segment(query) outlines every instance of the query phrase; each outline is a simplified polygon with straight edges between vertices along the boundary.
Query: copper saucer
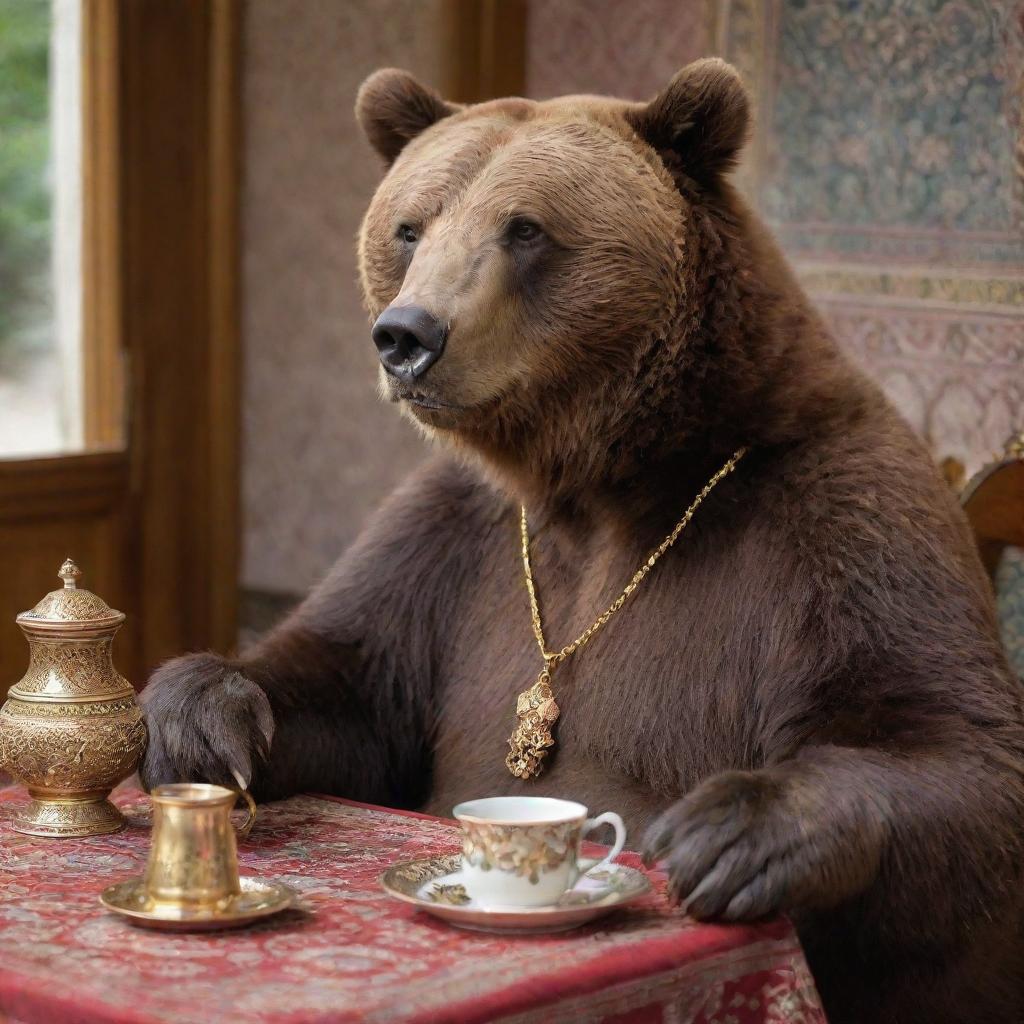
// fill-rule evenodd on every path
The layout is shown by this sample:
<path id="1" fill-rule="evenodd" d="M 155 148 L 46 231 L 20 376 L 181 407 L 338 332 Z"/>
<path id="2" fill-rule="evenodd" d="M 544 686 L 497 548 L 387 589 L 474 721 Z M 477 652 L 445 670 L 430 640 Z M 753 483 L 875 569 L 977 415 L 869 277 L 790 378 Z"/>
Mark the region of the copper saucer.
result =
<path id="1" fill-rule="evenodd" d="M 134 924 L 155 929 L 177 931 L 199 931 L 237 928 L 280 912 L 292 905 L 296 895 L 288 886 L 245 876 L 240 879 L 241 893 L 230 896 L 210 907 L 199 909 L 187 908 L 154 901 L 145 893 L 142 876 L 109 887 L 99 897 L 102 904 L 108 909 L 127 918 Z"/>
<path id="2" fill-rule="evenodd" d="M 469 895 L 461 877 L 461 855 L 453 854 L 396 864 L 383 873 L 379 881 L 389 895 L 461 928 L 496 933 L 526 935 L 565 931 L 602 917 L 650 892 L 652 883 L 643 872 L 620 864 L 586 874 L 555 903 L 538 907 L 483 907 Z"/>

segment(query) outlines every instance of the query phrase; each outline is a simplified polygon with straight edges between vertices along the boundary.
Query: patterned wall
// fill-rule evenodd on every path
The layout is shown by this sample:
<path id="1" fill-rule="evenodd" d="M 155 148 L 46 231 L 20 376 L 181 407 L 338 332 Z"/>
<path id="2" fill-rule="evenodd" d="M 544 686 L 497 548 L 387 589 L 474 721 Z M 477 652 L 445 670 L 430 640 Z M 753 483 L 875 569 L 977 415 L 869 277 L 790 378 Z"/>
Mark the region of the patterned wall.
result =
<path id="1" fill-rule="evenodd" d="M 669 0 L 530 0 L 527 30 L 527 93 L 536 99 L 572 93 L 592 93 L 640 99 L 655 94 L 683 64 L 709 52 L 715 22 L 710 3 Z"/>
<path id="2" fill-rule="evenodd" d="M 364 210 L 382 172 L 380 162 L 363 141 L 351 110 L 361 79 L 380 66 L 400 64 L 436 82 L 440 64 L 436 2 L 428 0 L 251 0 L 246 5 L 243 95 L 245 126 L 243 213 L 243 335 L 245 342 L 243 497 L 244 509 L 243 586 L 247 589 L 302 592 L 331 565 L 384 496 L 421 456 L 421 443 L 414 430 L 375 398 L 376 358 L 358 291 L 354 239 Z"/>
<path id="3" fill-rule="evenodd" d="M 633 0 L 627 5 L 609 0 L 530 0 L 528 89 L 536 97 L 577 89 L 643 98 L 694 56 L 717 52 L 738 65 L 754 92 L 758 130 L 739 179 L 780 240 L 843 343 L 876 378 L 939 455 L 955 454 L 973 470 L 989 458 L 1024 421 L 1024 186 L 1020 169 L 1024 99 L 1024 5 L 1018 0 L 722 0 Z"/>

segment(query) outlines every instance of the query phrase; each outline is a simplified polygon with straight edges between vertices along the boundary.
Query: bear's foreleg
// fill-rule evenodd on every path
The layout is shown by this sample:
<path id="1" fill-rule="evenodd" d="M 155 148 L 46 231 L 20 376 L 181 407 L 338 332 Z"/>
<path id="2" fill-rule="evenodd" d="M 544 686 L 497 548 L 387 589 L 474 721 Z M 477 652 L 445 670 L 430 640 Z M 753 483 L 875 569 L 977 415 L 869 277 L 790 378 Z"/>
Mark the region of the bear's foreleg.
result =
<path id="1" fill-rule="evenodd" d="M 1010 756 L 1001 756 L 989 737 L 979 737 L 975 745 L 961 744 L 912 753 L 824 745 L 806 747 L 796 758 L 762 770 L 726 772 L 707 779 L 653 822 L 644 841 L 647 860 L 665 859 L 671 891 L 695 918 L 734 921 L 750 920 L 781 911 L 798 912 L 831 909 L 856 896 L 882 927 L 908 944 L 934 948 L 947 944 L 986 917 L 1019 903 L 1015 882 L 1021 857 L 1024 784 Z"/>
<path id="2" fill-rule="evenodd" d="M 304 790 L 324 791 L 371 802 L 412 808 L 426 798 L 431 780 L 430 722 L 438 662 L 439 622 L 454 613 L 452 601 L 466 572 L 475 571 L 476 557 L 470 543 L 473 535 L 458 512 L 471 507 L 459 468 L 431 461 L 390 499 L 336 566 L 287 619 L 240 659 L 199 653 L 172 660 L 157 670 L 142 695 L 151 738 L 141 774 L 146 785 L 179 780 L 248 782 L 258 797 L 276 798 Z"/>
<path id="3" fill-rule="evenodd" d="M 335 641 L 309 627 L 306 606 L 245 657 L 232 659 L 206 653 L 179 657 L 158 668 L 142 695 L 150 739 L 140 775 L 147 788 L 175 780 L 249 785 L 259 799 L 274 799 L 307 789 L 335 792 L 355 799 L 406 806 L 422 799 L 429 780 L 429 757 L 413 680 L 404 677 L 387 652 L 373 654 L 372 644 Z"/>

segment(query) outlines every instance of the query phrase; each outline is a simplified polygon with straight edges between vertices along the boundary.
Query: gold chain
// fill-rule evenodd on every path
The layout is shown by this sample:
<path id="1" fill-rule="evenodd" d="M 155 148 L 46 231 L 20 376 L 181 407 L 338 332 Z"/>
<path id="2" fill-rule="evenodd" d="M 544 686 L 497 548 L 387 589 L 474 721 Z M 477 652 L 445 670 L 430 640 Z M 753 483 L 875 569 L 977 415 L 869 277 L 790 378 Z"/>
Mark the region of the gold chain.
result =
<path id="1" fill-rule="evenodd" d="M 534 635 L 544 661 L 544 666 L 533 686 L 519 695 L 516 709 L 517 725 L 508 742 L 509 752 L 505 760 L 509 770 L 516 778 L 527 779 L 540 775 L 546 757 L 555 744 L 553 731 L 560 714 L 551 686 L 551 674 L 555 666 L 569 657 L 592 638 L 622 606 L 661 557 L 673 544 L 688 524 L 703 501 L 723 478 L 729 475 L 748 450 L 741 447 L 707 483 L 666 538 L 653 550 L 616 599 L 591 625 L 572 642 L 556 652 L 549 651 L 544 636 L 539 606 L 529 556 L 529 538 L 526 509 L 522 507 L 520 520 L 523 564 L 530 605 Z"/>
<path id="2" fill-rule="evenodd" d="M 525 504 L 521 509 L 521 528 L 522 556 L 526 585 L 529 596 L 533 632 L 546 666 L 549 670 L 566 659 L 591 639 L 623 605 L 665 552 L 671 547 L 688 524 L 703 501 L 720 481 L 729 475 L 747 452 L 747 448 L 741 447 L 712 477 L 696 497 L 674 528 L 652 552 L 613 602 L 590 626 L 573 641 L 556 652 L 549 651 L 544 637 L 541 617 L 531 565 L 529 551 L 529 537 Z"/>

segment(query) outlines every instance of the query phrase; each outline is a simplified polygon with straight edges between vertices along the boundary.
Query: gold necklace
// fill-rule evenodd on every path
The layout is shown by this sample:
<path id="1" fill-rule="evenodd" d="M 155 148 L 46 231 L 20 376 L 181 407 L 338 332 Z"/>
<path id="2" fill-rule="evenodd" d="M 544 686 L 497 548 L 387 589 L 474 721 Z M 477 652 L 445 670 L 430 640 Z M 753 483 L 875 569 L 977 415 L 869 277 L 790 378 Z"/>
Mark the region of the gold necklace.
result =
<path id="1" fill-rule="evenodd" d="M 529 554 L 529 538 L 526 508 L 521 506 L 520 528 L 525 582 L 529 597 L 533 631 L 544 665 L 534 685 L 519 695 L 516 710 L 518 723 L 509 741 L 510 752 L 506 758 L 506 765 L 513 776 L 524 779 L 539 775 L 543 769 L 543 760 L 555 743 L 552 731 L 560 713 L 551 688 L 551 675 L 555 667 L 587 643 L 623 605 L 660 558 L 673 544 L 688 524 L 703 501 L 720 481 L 733 471 L 748 449 L 742 446 L 712 477 L 696 497 L 683 516 L 658 547 L 653 550 L 616 599 L 590 626 L 573 641 L 556 652 L 549 651 L 545 640 Z"/>

